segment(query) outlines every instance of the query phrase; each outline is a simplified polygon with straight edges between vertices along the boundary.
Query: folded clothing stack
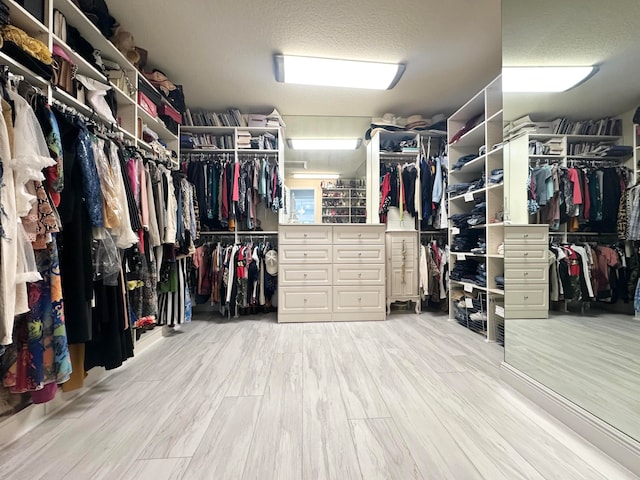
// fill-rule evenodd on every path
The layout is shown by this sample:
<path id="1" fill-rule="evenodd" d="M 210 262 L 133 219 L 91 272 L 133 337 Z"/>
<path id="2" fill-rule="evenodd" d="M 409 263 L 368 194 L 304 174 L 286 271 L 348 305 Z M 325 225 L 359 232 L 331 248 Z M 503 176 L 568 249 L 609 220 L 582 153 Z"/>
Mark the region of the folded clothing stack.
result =
<path id="1" fill-rule="evenodd" d="M 455 214 L 451 215 L 450 219 L 454 226 L 460 228 L 460 229 L 467 228 L 468 228 L 468 219 L 472 218 L 472 213 L 462 213 L 458 214 Z"/>
<path id="2" fill-rule="evenodd" d="M 0 27 L 3 27 L 10 24 L 10 13 L 9 8 L 4 2 L 0 1 Z"/>
<path id="3" fill-rule="evenodd" d="M 471 182 L 463 182 L 455 184 L 449 185 L 447 189 L 447 193 L 451 195 L 456 196 L 475 191 L 484 188 L 485 184 L 485 178 L 484 176 Z"/>
<path id="4" fill-rule="evenodd" d="M 502 275 L 500 275 L 495 277 L 495 280 L 497 288 L 504 290 L 504 276 Z"/>
<path id="5" fill-rule="evenodd" d="M 461 169 L 468 163 L 477 158 L 478 158 L 478 155 L 474 154 L 468 154 L 470 155 L 466 155 L 459 158 L 452 168 L 453 170 L 457 170 Z"/>
<path id="6" fill-rule="evenodd" d="M 490 175 L 488 179 L 488 184 L 494 185 L 499 184 L 503 182 L 504 174 L 504 170 L 502 169 L 495 169 L 493 170 L 492 170 Z"/>
<path id="7" fill-rule="evenodd" d="M 466 279 L 474 279 L 477 269 L 478 262 L 470 259 L 460 260 L 456 261 L 453 268 L 450 272 L 450 279 L 457 281 L 463 281 Z"/>
<path id="8" fill-rule="evenodd" d="M 447 189 L 447 193 L 448 193 L 455 196 L 463 194 L 469 191 L 469 188 L 474 184 L 471 182 L 461 182 L 461 183 L 449 185 Z"/>
<path id="9" fill-rule="evenodd" d="M 486 252 L 486 247 L 487 245 L 485 236 L 480 236 L 477 241 L 477 245 L 473 248 L 471 248 L 470 252 L 476 254 L 485 254 Z"/>
<path id="10" fill-rule="evenodd" d="M 454 236 L 452 240 L 451 251 L 456 252 L 471 252 L 472 249 L 477 247 L 479 241 L 481 230 L 470 230 L 466 229 L 468 230 L 463 230 L 458 234 Z"/>
<path id="11" fill-rule="evenodd" d="M 486 287 L 487 285 L 487 280 L 486 265 L 483 263 L 478 263 L 478 266 L 476 272 L 475 280 L 475 284 L 482 287 Z"/>

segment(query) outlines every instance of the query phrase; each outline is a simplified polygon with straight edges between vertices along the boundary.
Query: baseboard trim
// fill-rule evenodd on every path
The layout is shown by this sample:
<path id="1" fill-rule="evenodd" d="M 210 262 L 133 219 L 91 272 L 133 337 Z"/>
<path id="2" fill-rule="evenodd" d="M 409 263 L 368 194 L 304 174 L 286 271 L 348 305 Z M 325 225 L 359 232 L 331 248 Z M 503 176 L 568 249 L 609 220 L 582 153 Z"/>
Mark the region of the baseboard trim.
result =
<path id="1" fill-rule="evenodd" d="M 503 362 L 501 366 L 501 377 L 504 381 L 566 425 L 602 451 L 636 475 L 640 476 L 640 442 L 623 433 L 589 412 L 583 409 L 507 363 Z"/>
<path id="2" fill-rule="evenodd" d="M 59 390 L 53 400 L 44 404 L 32 404 L 15 414 L 0 421 L 0 449 L 12 443 L 36 427 L 57 412 L 70 405 L 118 370 L 107 371 L 102 368 L 94 368 L 89 371 L 82 389 L 65 393 Z M 135 359 L 150 347 L 172 333 L 168 327 L 157 327 L 152 331 L 145 333 L 135 345 L 135 356 L 127 361 L 122 368 L 126 368 L 135 363 Z"/>

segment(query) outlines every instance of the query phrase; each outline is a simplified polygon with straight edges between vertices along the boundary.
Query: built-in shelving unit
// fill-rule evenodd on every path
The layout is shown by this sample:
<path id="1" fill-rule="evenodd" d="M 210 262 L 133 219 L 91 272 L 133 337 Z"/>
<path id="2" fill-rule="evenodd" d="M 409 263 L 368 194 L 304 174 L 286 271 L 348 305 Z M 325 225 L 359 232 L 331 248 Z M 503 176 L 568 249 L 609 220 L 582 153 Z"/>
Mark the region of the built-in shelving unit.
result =
<path id="1" fill-rule="evenodd" d="M 496 282 L 496 278 L 504 277 L 504 255 L 500 253 L 504 240 L 504 224 L 502 218 L 505 194 L 503 181 L 491 183 L 490 178 L 493 172 L 503 169 L 503 148 L 502 144 L 503 126 L 501 77 L 498 77 L 451 116 L 448 121 L 449 163 L 449 185 L 464 184 L 475 184 L 477 188 L 449 194 L 449 216 L 474 213 L 485 220 L 480 223 L 455 226 L 450 222 L 449 243 L 451 250 L 450 272 L 459 270 L 463 265 L 476 272 L 457 279 L 450 279 L 450 318 L 483 335 L 490 341 L 496 341 L 498 331 L 503 325 L 503 318 L 496 314 L 496 305 L 504 304 L 504 288 Z M 472 251 L 456 251 L 457 235 L 469 235 L 475 239 Z M 468 155 L 477 155 L 457 170 L 452 168 L 460 158 Z"/>
<path id="2" fill-rule="evenodd" d="M 327 182 L 323 182 L 322 189 L 322 223 L 366 223 L 367 217 L 367 189 L 364 183 L 364 179 L 352 181 L 361 186 L 350 186 L 350 181 L 346 180 L 342 186 Z"/>
<path id="3" fill-rule="evenodd" d="M 53 22 L 54 10 L 61 12 L 65 17 L 68 26 L 75 27 L 83 38 L 89 42 L 95 49 L 100 51 L 102 57 L 118 64 L 135 86 L 145 78 L 108 39 L 104 37 L 100 31 L 71 0 L 51 0 L 45 4 L 45 16 L 44 23 L 35 18 L 23 7 L 14 0 L 6 0 L 5 4 L 9 7 L 11 23 L 31 36 L 44 42 L 51 51 L 56 43 L 69 57 L 77 68 L 77 73 L 98 81 L 111 87 L 116 94 L 117 112 L 117 125 L 110 125 L 111 129 L 121 132 L 126 140 L 143 149 L 157 151 L 143 140 L 143 127 L 147 127 L 156 134 L 161 142 L 170 150 L 179 151 L 178 136 L 170 131 L 158 118 L 152 116 L 137 104 L 136 100 L 111 83 L 105 75 L 53 32 Z M 0 64 L 7 65 L 12 73 L 22 76 L 32 84 L 42 89 L 48 97 L 50 102 L 54 100 L 74 109 L 86 117 L 101 118 L 103 122 L 110 123 L 107 119 L 103 118 L 88 104 L 83 103 L 73 96 L 54 86 L 49 82 L 4 53 L 0 51 Z"/>

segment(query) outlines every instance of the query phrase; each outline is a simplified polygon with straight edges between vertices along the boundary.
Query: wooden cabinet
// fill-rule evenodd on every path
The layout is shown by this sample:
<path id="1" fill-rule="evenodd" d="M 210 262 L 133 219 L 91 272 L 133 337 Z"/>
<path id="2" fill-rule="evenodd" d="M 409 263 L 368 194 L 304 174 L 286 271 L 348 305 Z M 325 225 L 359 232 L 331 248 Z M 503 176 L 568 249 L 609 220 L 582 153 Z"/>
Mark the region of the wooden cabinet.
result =
<path id="1" fill-rule="evenodd" d="M 279 261 L 278 322 L 360 321 L 385 319 L 385 242 L 384 225 L 281 225 L 279 231 Z"/>
<path id="2" fill-rule="evenodd" d="M 420 314 L 420 302 L 418 272 L 418 232 L 386 232 L 386 256 L 387 268 L 386 297 L 387 313 L 389 313 L 391 303 L 398 301 L 411 301 L 415 303 L 415 312 Z"/>
<path id="3" fill-rule="evenodd" d="M 505 294 L 505 313 L 507 319 L 530 319 L 537 318 L 544 319 L 548 318 L 549 298 L 548 225 L 507 225 L 505 229 L 505 260 L 504 264 L 506 289 Z"/>

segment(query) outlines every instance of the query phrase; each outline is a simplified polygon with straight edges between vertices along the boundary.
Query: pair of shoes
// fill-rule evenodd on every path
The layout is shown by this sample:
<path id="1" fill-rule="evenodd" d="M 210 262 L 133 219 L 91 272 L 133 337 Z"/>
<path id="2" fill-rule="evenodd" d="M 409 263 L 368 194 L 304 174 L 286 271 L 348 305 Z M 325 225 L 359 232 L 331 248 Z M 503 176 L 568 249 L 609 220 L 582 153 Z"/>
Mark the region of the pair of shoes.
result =
<path id="1" fill-rule="evenodd" d="M 485 313 L 481 312 L 477 312 L 470 314 L 469 317 L 470 320 L 479 321 L 485 321 L 487 320 L 487 316 Z"/>

